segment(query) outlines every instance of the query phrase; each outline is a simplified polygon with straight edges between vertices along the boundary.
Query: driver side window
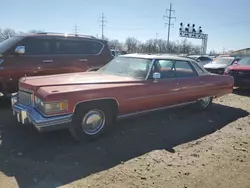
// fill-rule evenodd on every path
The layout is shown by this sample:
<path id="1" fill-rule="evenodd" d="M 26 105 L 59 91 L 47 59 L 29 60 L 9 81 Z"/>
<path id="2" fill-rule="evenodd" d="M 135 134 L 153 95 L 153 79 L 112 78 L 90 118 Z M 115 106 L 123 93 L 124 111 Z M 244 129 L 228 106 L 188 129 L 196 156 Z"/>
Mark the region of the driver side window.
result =
<path id="1" fill-rule="evenodd" d="M 161 75 L 161 79 L 172 78 L 174 78 L 175 74 L 174 76 L 174 61 L 170 60 L 156 60 L 154 64 L 152 75 L 155 72 L 159 72 Z"/>

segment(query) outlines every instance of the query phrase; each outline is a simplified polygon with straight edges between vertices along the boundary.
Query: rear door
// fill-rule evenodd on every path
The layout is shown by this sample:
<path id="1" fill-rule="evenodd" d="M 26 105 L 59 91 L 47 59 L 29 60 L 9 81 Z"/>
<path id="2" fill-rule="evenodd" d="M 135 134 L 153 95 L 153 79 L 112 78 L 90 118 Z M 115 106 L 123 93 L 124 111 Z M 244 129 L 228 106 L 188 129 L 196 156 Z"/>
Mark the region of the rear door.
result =
<path id="1" fill-rule="evenodd" d="M 105 45 L 100 42 L 83 38 L 77 37 L 79 38 L 71 37 L 64 37 L 62 38 L 57 38 L 55 42 L 56 59 L 55 62 L 57 68 L 57 72 L 61 73 L 82 72 L 89 70 L 93 70 L 97 69 L 101 67 L 100 62 L 103 62 L 102 58 L 101 53 Z"/>
<path id="2" fill-rule="evenodd" d="M 179 103 L 183 103 L 197 101 L 201 94 L 202 93 L 204 92 L 205 86 L 201 77 L 196 70 L 191 64 L 190 62 L 186 61 L 175 61 L 175 78 L 177 79 L 178 89 L 178 101 Z"/>
<path id="3" fill-rule="evenodd" d="M 53 61 L 53 57 L 52 59 L 53 53 L 51 39 L 44 37 L 27 37 L 25 38 L 10 49 L 9 53 L 6 57 L 6 63 L 4 69 L 3 78 L 4 76 L 6 86 L 10 92 L 16 92 L 18 84 L 18 80 L 22 77 L 27 76 L 37 76 L 50 74 L 54 68 Z M 17 55 L 14 51 L 17 46 L 25 46 L 25 54 L 21 55 Z"/>

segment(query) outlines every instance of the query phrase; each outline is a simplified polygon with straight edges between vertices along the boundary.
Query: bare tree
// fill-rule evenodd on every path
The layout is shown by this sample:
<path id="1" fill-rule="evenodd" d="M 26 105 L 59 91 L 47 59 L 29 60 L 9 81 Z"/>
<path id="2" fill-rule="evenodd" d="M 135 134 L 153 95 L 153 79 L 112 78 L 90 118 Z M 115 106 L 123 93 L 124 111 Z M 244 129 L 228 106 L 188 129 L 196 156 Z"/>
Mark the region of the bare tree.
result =
<path id="1" fill-rule="evenodd" d="M 126 45 L 127 50 L 129 53 L 138 52 L 138 46 L 139 42 L 136 38 L 130 37 L 128 37 L 125 42 L 125 47 Z"/>
<path id="2" fill-rule="evenodd" d="M 124 45 L 120 42 L 118 41 L 120 40 L 112 40 L 108 41 L 110 47 L 120 50 L 123 50 L 124 49 Z"/>
<path id="3" fill-rule="evenodd" d="M 41 30 L 37 30 L 33 29 L 28 32 L 30 33 L 40 33 L 45 32 Z"/>
<path id="4" fill-rule="evenodd" d="M 1 28 L 0 31 L 0 38 L 7 39 L 15 35 L 16 35 L 16 33 L 13 29 L 7 28 L 3 30 Z"/>

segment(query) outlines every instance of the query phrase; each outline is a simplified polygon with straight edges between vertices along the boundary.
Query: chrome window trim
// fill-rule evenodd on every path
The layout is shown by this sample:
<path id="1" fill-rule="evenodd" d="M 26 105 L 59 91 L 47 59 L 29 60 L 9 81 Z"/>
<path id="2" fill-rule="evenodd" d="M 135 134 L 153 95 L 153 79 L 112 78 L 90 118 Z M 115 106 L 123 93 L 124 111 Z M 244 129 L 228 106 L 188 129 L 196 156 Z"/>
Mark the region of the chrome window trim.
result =
<path id="1" fill-rule="evenodd" d="M 155 61 L 157 59 L 152 59 L 148 72 L 145 78 L 145 80 L 148 80 L 148 78 L 150 75 L 152 69 Z"/>

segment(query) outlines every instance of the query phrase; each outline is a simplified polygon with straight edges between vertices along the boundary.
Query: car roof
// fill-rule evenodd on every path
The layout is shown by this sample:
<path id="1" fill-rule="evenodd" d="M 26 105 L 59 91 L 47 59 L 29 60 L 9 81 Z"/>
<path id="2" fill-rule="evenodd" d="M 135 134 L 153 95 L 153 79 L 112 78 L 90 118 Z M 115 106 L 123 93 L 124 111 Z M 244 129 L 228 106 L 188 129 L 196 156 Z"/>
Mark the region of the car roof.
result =
<path id="1" fill-rule="evenodd" d="M 231 59 L 232 60 L 236 58 L 237 57 L 229 56 L 220 56 L 218 57 L 214 60 L 219 59 Z"/>
<path id="2" fill-rule="evenodd" d="M 186 61 L 190 61 L 190 60 L 194 62 L 195 62 L 195 61 L 189 58 L 181 57 L 176 55 L 164 54 L 141 54 L 135 53 L 137 54 L 128 54 L 118 56 L 120 57 L 124 57 L 135 58 L 150 59 L 166 59 L 175 60 Z"/>
<path id="3" fill-rule="evenodd" d="M 58 37 L 71 37 L 80 38 L 89 39 L 101 41 L 105 41 L 106 40 L 99 39 L 93 36 L 89 35 L 74 34 L 64 33 L 47 32 L 46 32 L 41 32 L 37 33 L 23 33 L 15 36 L 28 37 L 35 37 L 39 36 L 40 37 L 45 36 L 49 36 L 49 37 L 53 36 Z"/>

